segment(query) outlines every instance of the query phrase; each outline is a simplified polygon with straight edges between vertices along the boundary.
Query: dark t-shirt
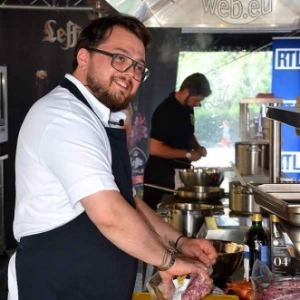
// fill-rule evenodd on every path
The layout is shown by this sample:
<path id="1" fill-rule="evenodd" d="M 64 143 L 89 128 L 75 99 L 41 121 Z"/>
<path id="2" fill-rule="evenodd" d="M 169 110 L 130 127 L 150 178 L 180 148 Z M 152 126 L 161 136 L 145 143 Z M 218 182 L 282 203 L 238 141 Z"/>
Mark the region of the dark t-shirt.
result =
<path id="1" fill-rule="evenodd" d="M 175 97 L 173 92 L 169 97 L 162 102 L 156 109 L 152 117 L 152 126 L 151 130 L 150 137 L 163 142 L 167 145 L 173 148 L 181 149 L 185 149 L 189 150 L 192 149 L 192 139 L 194 132 L 194 114 L 192 109 L 185 107 L 178 102 Z"/>
<path id="2" fill-rule="evenodd" d="M 173 92 L 169 97 L 162 102 L 155 110 L 152 119 L 150 137 L 160 141 L 173 148 L 179 149 L 192 150 L 192 140 L 194 133 L 194 114 L 192 109 L 183 106 L 177 101 Z M 189 161 L 182 157 L 182 159 L 167 159 L 151 155 L 150 155 L 146 164 L 144 175 L 144 183 L 149 183 L 171 188 L 175 188 L 174 178 L 175 172 L 175 168 L 182 169 L 189 168 Z M 145 202 L 155 209 L 165 192 L 144 186 L 144 197 Z M 177 161 L 183 161 L 181 163 Z"/>

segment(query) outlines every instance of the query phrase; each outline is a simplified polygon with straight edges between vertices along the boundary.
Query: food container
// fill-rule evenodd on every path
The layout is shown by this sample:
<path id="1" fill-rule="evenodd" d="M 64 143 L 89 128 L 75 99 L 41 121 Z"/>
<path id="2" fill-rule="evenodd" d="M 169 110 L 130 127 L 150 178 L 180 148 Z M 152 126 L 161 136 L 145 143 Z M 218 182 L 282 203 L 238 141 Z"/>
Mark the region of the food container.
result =
<path id="1" fill-rule="evenodd" d="M 207 296 L 203 298 L 201 299 L 203 300 L 239 300 L 239 297 L 236 295 L 226 295 L 212 294 Z M 135 292 L 133 295 L 132 300 L 153 300 L 153 297 L 152 299 L 149 293 L 137 292 Z"/>
<path id="2" fill-rule="evenodd" d="M 181 283 L 180 285 L 176 282 L 176 278 L 173 279 L 174 287 L 168 285 L 163 287 L 162 285 L 162 279 L 158 271 L 149 278 L 146 282 L 147 289 L 152 300 L 166 300 L 166 298 L 170 299 L 172 298 L 177 300 L 181 298 L 182 292 L 186 290 L 193 275 L 199 276 L 195 274 L 190 274 L 190 279 L 184 278 L 181 279 Z M 213 281 L 205 280 L 200 276 L 201 280 L 195 279 L 198 281 L 196 285 L 194 285 L 192 289 L 196 288 L 201 293 L 207 295 L 204 297 L 198 299 L 201 300 L 215 300 L 213 299 L 220 300 L 239 300 L 238 296 L 234 295 L 225 295 L 223 291 L 219 288 L 213 285 Z M 148 300 L 149 298 L 143 299 L 132 299 L 135 300 Z M 164 296 L 164 291 L 166 292 L 165 297 Z M 205 293 L 206 290 L 209 293 Z"/>
<path id="3" fill-rule="evenodd" d="M 229 183 L 229 207 L 231 211 L 236 213 L 239 214 L 243 214 L 248 215 L 255 213 L 261 213 L 266 212 L 255 202 L 255 198 L 252 189 L 248 186 L 244 186 L 238 181 L 233 181 Z"/>
<path id="4" fill-rule="evenodd" d="M 235 159 L 236 165 L 241 175 L 255 175 L 263 173 L 269 169 L 269 141 L 259 140 L 257 141 L 249 141 L 239 142 L 235 144 Z"/>
<path id="5" fill-rule="evenodd" d="M 149 293 L 139 292 L 135 292 L 132 297 L 132 300 L 152 300 L 152 299 Z"/>
<path id="6" fill-rule="evenodd" d="M 262 184 L 260 185 L 249 183 L 249 187 L 251 187 L 255 197 L 256 202 L 268 211 L 276 215 L 281 219 L 285 220 L 286 222 L 296 226 L 300 226 L 300 184 Z"/>
<path id="7" fill-rule="evenodd" d="M 202 225 L 204 223 L 205 217 L 212 215 L 213 206 L 204 204 L 186 203 L 173 203 L 175 204 L 160 205 L 157 213 L 168 223 L 183 234 L 188 237 L 196 237 L 196 236 Z"/>

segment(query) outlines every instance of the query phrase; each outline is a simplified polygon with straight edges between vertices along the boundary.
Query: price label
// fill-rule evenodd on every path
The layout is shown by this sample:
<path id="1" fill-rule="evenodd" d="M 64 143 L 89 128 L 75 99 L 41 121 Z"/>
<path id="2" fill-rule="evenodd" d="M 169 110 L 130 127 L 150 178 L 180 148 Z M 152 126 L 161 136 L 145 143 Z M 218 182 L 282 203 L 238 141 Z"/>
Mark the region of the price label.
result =
<path id="1" fill-rule="evenodd" d="M 271 241 L 271 271 L 275 274 L 279 274 L 283 276 L 286 275 L 291 275 L 291 257 L 287 249 L 283 240 L 279 238 L 272 238 Z"/>

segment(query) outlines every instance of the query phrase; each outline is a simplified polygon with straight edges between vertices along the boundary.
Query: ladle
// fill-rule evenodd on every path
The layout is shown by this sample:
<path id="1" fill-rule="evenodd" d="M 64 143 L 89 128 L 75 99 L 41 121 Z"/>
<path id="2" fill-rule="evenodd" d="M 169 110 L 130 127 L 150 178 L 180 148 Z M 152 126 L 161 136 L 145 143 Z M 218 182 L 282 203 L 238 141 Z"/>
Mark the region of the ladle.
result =
<path id="1" fill-rule="evenodd" d="M 230 162 L 231 165 L 236 175 L 242 186 L 247 186 L 247 184 L 241 175 L 236 166 L 233 162 Z"/>

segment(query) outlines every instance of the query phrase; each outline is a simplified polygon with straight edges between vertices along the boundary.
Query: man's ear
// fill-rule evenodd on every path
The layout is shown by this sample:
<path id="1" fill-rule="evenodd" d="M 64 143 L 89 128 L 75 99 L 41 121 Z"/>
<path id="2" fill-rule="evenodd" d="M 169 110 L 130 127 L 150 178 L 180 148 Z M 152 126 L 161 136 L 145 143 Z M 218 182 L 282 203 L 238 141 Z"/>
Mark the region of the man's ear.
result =
<path id="1" fill-rule="evenodd" d="M 89 51 L 84 48 L 80 48 L 77 54 L 77 59 L 78 65 L 81 69 L 86 70 L 90 59 L 90 55 Z"/>

